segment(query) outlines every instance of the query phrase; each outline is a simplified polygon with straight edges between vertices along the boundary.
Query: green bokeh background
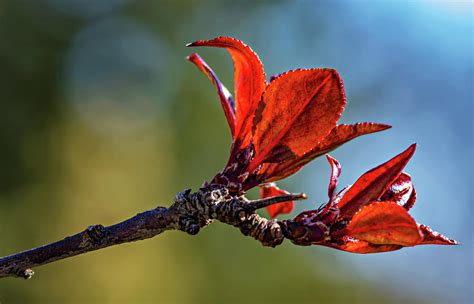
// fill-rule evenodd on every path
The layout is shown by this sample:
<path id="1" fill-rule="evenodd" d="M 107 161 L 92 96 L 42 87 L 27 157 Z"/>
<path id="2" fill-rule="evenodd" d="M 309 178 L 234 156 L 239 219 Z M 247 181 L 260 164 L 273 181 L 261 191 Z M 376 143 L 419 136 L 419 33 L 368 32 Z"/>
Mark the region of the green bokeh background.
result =
<path id="1" fill-rule="evenodd" d="M 185 43 L 222 34 L 236 36 L 256 48 L 271 74 L 283 55 L 291 68 L 293 54 L 296 59 L 305 46 L 286 45 L 284 27 L 265 13 L 281 3 L 276 1 L 211 2 L 191 1 L 50 1 L 2 0 L 0 7 L 0 255 L 5 255 L 56 240 L 79 231 L 91 224 L 112 224 L 158 205 L 168 206 L 175 193 L 189 187 L 195 189 L 221 169 L 226 160 L 230 142 L 230 136 L 214 90 L 207 81 L 184 57 L 192 51 L 184 47 Z M 235 229 L 217 222 L 194 237 L 178 232 L 168 232 L 153 239 L 114 247 L 37 268 L 33 280 L 8 279 L 0 281 L 0 303 L 402 303 L 425 303 L 441 301 L 438 294 L 432 298 L 398 289 L 379 279 L 360 276 L 346 256 L 325 248 L 298 248 L 287 243 L 275 249 L 264 248 Z M 323 32 L 318 30 L 319 18 L 348 4 L 340 2 L 307 17 L 288 11 L 289 19 L 302 22 L 300 33 L 308 40 L 324 40 Z M 199 50 L 225 83 L 232 89 L 232 65 L 224 51 Z M 361 90 L 348 117 L 376 118 L 376 114 L 364 109 L 362 102 L 370 93 Z M 282 183 L 296 191 L 303 191 L 302 174 Z M 282 49 L 265 48 L 267 41 L 279 37 Z M 310 182 L 325 185 L 328 171 L 323 163 L 321 177 Z M 262 27 L 279 28 L 272 38 L 262 35 Z M 296 5 L 312 7 L 328 2 L 306 1 Z M 309 18 L 307 27 L 300 18 Z M 367 98 L 367 106 L 377 101 Z"/>

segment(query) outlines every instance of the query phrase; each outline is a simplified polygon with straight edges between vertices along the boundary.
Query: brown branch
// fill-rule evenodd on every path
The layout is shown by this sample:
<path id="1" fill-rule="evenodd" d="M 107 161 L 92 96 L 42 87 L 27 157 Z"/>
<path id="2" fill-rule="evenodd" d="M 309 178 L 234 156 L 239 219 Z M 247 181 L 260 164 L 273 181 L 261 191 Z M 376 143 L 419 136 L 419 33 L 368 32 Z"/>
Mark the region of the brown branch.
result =
<path id="1" fill-rule="evenodd" d="M 34 274 L 31 268 L 100 249 L 114 245 L 141 240 L 153 237 L 167 230 L 181 230 L 193 235 L 198 233 L 200 229 L 210 224 L 214 219 L 239 228 L 244 235 L 248 235 L 259 241 L 265 246 L 278 246 L 284 239 L 284 223 L 262 218 L 254 211 L 260 208 L 284 201 L 303 199 L 307 197 L 303 194 L 293 194 L 261 200 L 250 201 L 243 197 L 231 196 L 226 188 L 209 186 L 194 193 L 188 190 L 177 194 L 172 205 L 168 208 L 160 207 L 144 212 L 117 224 L 106 227 L 99 225 L 94 225 L 77 234 L 67 237 L 62 240 L 46 245 L 0 258 L 0 278 L 9 277 L 20 277 L 28 279 Z"/>

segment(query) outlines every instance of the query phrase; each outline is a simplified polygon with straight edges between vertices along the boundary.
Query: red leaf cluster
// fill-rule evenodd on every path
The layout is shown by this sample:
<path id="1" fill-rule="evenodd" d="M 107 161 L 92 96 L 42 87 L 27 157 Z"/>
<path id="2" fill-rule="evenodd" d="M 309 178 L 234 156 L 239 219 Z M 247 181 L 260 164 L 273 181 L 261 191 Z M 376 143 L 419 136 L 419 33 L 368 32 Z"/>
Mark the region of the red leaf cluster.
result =
<path id="1" fill-rule="evenodd" d="M 414 204 L 416 200 L 415 190 L 411 182 L 410 176 L 402 171 L 415 151 L 416 146 L 412 145 L 408 149 L 381 165 L 365 173 L 351 186 L 342 190 L 336 196 L 335 189 L 340 171 L 339 163 L 328 155 L 328 159 L 333 169 L 329 185 L 329 202 L 318 209 L 301 213 L 289 222 L 289 234 L 296 245 L 321 245 L 355 253 L 373 253 L 397 250 L 403 247 L 428 244 L 454 245 L 458 243 L 434 231 L 427 226 L 419 224 L 409 215 L 408 211 Z"/>
<path id="2" fill-rule="evenodd" d="M 239 195 L 256 186 L 260 186 L 260 193 L 263 198 L 289 194 L 272 183 L 296 172 L 313 159 L 322 155 L 359 136 L 384 130 L 391 126 L 375 123 L 337 124 L 346 102 L 342 80 L 335 70 L 321 68 L 292 70 L 273 77 L 267 82 L 262 63 L 252 49 L 240 41 L 229 37 L 218 37 L 211 40 L 200 40 L 187 45 L 194 47 L 203 46 L 224 48 L 229 52 L 234 64 L 235 101 L 210 67 L 195 52 L 188 57 L 206 76 L 215 86 L 232 134 L 232 145 L 229 159 L 225 168 L 212 179 L 211 184 L 225 185 L 233 194 Z M 365 173 L 351 186 L 344 189 L 336 194 L 336 188 L 341 169 L 339 162 L 327 154 L 332 171 L 328 189 L 329 202 L 317 209 L 301 213 L 292 220 L 284 221 L 287 226 L 286 234 L 296 245 L 321 245 L 356 253 L 370 253 L 396 250 L 403 247 L 424 244 L 435 244 L 454 245 L 458 242 L 447 238 L 424 225 L 417 224 L 408 212 L 416 200 L 416 194 L 409 175 L 402 172 L 417 147 L 413 144 L 405 151 L 383 164 Z M 293 201 L 272 205 L 266 208 L 272 218 L 293 211 Z"/>
<path id="3" fill-rule="evenodd" d="M 308 162 L 359 136 L 388 129 L 389 125 L 370 123 L 361 123 L 349 125 L 337 125 L 346 102 L 342 80 L 334 69 L 322 69 L 292 70 L 273 78 L 267 83 L 263 67 L 257 55 L 246 45 L 237 39 L 226 37 L 219 37 L 211 40 L 200 40 L 192 43 L 187 46 L 206 46 L 224 48 L 228 51 L 234 63 L 235 105 L 227 89 L 223 85 L 209 66 L 196 53 L 188 57 L 212 82 L 216 88 L 233 137 L 233 141 L 229 160 L 224 170 L 215 177 L 211 183 L 223 184 L 239 194 L 255 186 L 282 179 L 296 172 Z M 279 189 L 267 184 L 261 192 L 264 197 L 278 193 Z M 286 208 L 278 208 L 278 212 L 270 211 L 272 217 L 291 210 L 289 201 Z"/>

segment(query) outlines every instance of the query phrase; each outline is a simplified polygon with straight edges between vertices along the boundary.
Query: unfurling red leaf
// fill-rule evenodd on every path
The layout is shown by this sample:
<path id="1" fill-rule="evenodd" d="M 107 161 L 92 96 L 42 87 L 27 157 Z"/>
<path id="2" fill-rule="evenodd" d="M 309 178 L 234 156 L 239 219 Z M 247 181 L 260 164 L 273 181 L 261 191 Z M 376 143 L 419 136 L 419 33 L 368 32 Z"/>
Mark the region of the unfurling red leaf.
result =
<path id="1" fill-rule="evenodd" d="M 196 65 L 206 76 L 213 84 L 216 88 L 223 109 L 233 137 L 235 136 L 235 113 L 234 102 L 230 93 L 226 87 L 222 84 L 214 72 L 198 54 L 194 53 L 187 57 L 187 59 Z"/>
<path id="2" fill-rule="evenodd" d="M 366 206 L 354 215 L 347 227 L 347 235 L 373 244 L 388 245 L 415 246 L 422 241 L 422 236 L 415 221 L 404 208 L 393 202 L 376 202 Z"/>
<path id="3" fill-rule="evenodd" d="M 274 218 L 280 214 L 285 214 L 289 213 L 293 210 L 294 204 L 293 200 L 292 201 L 284 202 L 271 205 L 266 207 L 267 210 L 271 218 Z M 262 198 L 267 198 L 276 196 L 280 196 L 289 194 L 290 193 L 279 188 L 273 183 L 268 183 L 266 184 L 260 185 L 260 194 Z"/>
<path id="4" fill-rule="evenodd" d="M 341 166 L 339 162 L 334 158 L 329 155 L 325 155 L 331 167 L 331 172 L 329 184 L 328 189 L 328 193 L 329 199 L 332 199 L 334 196 L 336 188 L 338 183 L 338 179 L 341 173 Z"/>
<path id="5" fill-rule="evenodd" d="M 376 253 L 397 250 L 403 247 L 430 244 L 454 245 L 458 243 L 434 231 L 427 226 L 418 224 L 408 213 L 408 209 L 413 206 L 416 199 L 416 194 L 409 175 L 401 172 L 414 151 L 415 145 L 380 166 L 373 169 L 362 175 L 353 186 L 342 190 L 335 196 L 335 189 L 341 168 L 338 162 L 328 154 L 327 157 L 332 169 L 328 190 L 329 202 L 315 210 L 304 211 L 287 223 L 287 234 L 294 244 L 303 246 L 311 244 L 325 246 L 353 253 Z M 351 204 L 356 212 L 343 212 L 339 207 L 349 193 L 352 199 L 344 201 L 343 207 Z"/>
<path id="6" fill-rule="evenodd" d="M 350 218 L 365 205 L 372 201 L 379 199 L 392 182 L 396 180 L 412 156 L 417 146 L 413 143 L 408 149 L 386 162 L 362 175 L 348 190 L 340 201 L 338 205 L 341 211 L 341 216 L 344 218 Z"/>
<path id="7" fill-rule="evenodd" d="M 411 181 L 411 177 L 406 173 L 402 172 L 394 182 L 390 186 L 384 193 L 379 200 L 385 201 L 389 200 L 394 202 L 408 210 L 415 204 L 416 200 L 416 193 Z"/>
<path id="8" fill-rule="evenodd" d="M 248 171 L 252 172 L 264 162 L 277 162 L 288 159 L 300 157 L 311 149 L 315 143 L 324 139 L 335 126 L 341 114 L 345 104 L 345 97 L 341 79 L 335 70 L 331 69 L 292 70 L 275 78 L 267 87 L 253 119 L 253 126 L 252 130 L 255 149 L 255 157 L 248 167 Z"/>
<path id="9" fill-rule="evenodd" d="M 242 144 L 247 144 L 250 138 L 243 138 L 242 136 L 250 135 L 250 130 L 252 122 L 251 117 L 255 110 L 265 88 L 266 84 L 266 77 L 264 72 L 262 63 L 252 49 L 239 40 L 233 38 L 221 36 L 211 40 L 201 40 L 188 44 L 188 46 L 204 46 L 224 48 L 229 52 L 234 64 L 234 82 L 236 106 L 236 115 L 235 134 Z"/>

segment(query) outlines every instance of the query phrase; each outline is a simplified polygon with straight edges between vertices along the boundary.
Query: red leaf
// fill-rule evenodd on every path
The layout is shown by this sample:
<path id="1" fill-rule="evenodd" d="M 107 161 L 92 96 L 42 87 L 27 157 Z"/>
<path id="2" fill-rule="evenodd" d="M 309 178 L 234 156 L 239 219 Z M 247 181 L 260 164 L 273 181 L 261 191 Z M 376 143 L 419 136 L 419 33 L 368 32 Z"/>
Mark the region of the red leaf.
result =
<path id="1" fill-rule="evenodd" d="M 394 202 L 408 210 L 415 204 L 416 200 L 416 193 L 412 183 L 411 182 L 411 177 L 406 173 L 402 172 L 394 182 L 390 186 L 384 193 L 379 200 L 385 201 L 389 200 Z"/>
<path id="2" fill-rule="evenodd" d="M 443 235 L 430 229 L 431 228 L 425 225 L 419 225 L 419 228 L 423 236 L 423 240 L 422 240 L 421 244 L 427 244 L 448 245 L 457 245 L 460 244 L 456 241 L 452 239 L 450 239 Z"/>
<path id="3" fill-rule="evenodd" d="M 377 200 L 394 181 L 400 174 L 414 153 L 416 148 L 415 143 L 406 150 L 388 161 L 364 174 L 349 188 L 340 201 L 338 205 L 341 211 L 341 217 L 348 219 L 350 218 L 365 205 L 372 201 Z"/>
<path id="4" fill-rule="evenodd" d="M 266 208 L 271 218 L 275 218 L 280 214 L 285 214 L 289 213 L 293 210 L 294 204 L 293 200 L 292 201 L 284 202 L 276 204 L 271 205 Z M 286 195 L 290 193 L 279 188 L 273 183 L 268 183 L 259 186 L 260 188 L 260 194 L 262 198 L 266 198 L 270 197 Z"/>
<path id="5" fill-rule="evenodd" d="M 235 136 L 235 111 L 233 102 L 232 97 L 230 93 L 224 85 L 220 81 L 214 72 L 198 54 L 194 53 L 187 57 L 187 59 L 196 65 L 206 76 L 213 84 L 216 88 L 220 99 L 221 104 L 223 109 L 233 137 Z"/>
<path id="6" fill-rule="evenodd" d="M 396 245 L 381 245 L 373 244 L 368 242 L 355 239 L 351 237 L 346 236 L 336 243 L 322 243 L 317 245 L 321 245 L 348 252 L 362 254 L 377 253 L 393 251 L 401 249 L 404 246 Z"/>
<path id="7" fill-rule="evenodd" d="M 382 131 L 391 128 L 391 126 L 384 124 L 364 122 L 365 123 L 358 123 L 349 125 L 343 124 L 337 126 L 331 130 L 330 134 L 326 137 L 314 147 L 312 149 L 307 155 L 308 161 L 312 160 L 316 157 L 320 156 L 333 150 L 345 143 L 359 136 Z"/>
<path id="8" fill-rule="evenodd" d="M 252 172 L 264 162 L 279 162 L 289 159 L 300 157 L 310 150 L 314 144 L 324 139 L 335 126 L 343 110 L 345 103 L 345 98 L 342 81 L 336 71 L 332 69 L 312 69 L 310 70 L 295 70 L 279 75 L 267 87 L 254 117 L 252 130 L 255 149 L 255 157 L 249 165 L 248 171 Z"/>
<path id="9" fill-rule="evenodd" d="M 335 192 L 338 182 L 338 179 L 341 173 L 341 166 L 339 162 L 334 158 L 329 155 L 326 155 L 326 157 L 331 166 L 331 174 L 328 189 L 328 195 L 331 200 L 334 196 Z"/>
<path id="10" fill-rule="evenodd" d="M 262 63 L 252 49 L 239 40 L 233 38 L 221 36 L 211 40 L 200 40 L 189 44 L 186 46 L 208 46 L 213 47 L 226 48 L 232 58 L 234 65 L 234 82 L 236 106 L 236 118 L 235 131 L 236 137 L 240 139 L 241 144 L 248 144 L 249 138 L 243 138 L 250 134 L 253 114 L 260 100 L 266 84 L 266 77 L 264 72 Z"/>
<path id="11" fill-rule="evenodd" d="M 328 136 L 324 138 L 321 142 L 315 142 L 310 151 L 306 153 L 301 157 L 292 161 L 280 163 L 264 164 L 265 169 L 259 170 L 268 177 L 267 181 L 277 181 L 293 174 L 303 167 L 307 163 L 318 157 L 335 149 L 341 145 L 359 136 L 382 131 L 391 127 L 385 124 L 369 123 L 356 123 L 358 124 L 346 125 L 339 125 L 332 129 Z"/>
<path id="12" fill-rule="evenodd" d="M 422 241 L 422 235 L 415 221 L 404 208 L 393 202 L 377 202 L 366 206 L 356 213 L 346 228 L 348 235 L 373 244 L 388 245 L 415 246 Z"/>

